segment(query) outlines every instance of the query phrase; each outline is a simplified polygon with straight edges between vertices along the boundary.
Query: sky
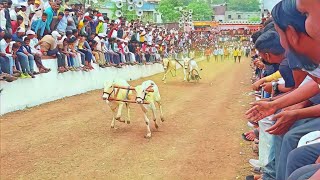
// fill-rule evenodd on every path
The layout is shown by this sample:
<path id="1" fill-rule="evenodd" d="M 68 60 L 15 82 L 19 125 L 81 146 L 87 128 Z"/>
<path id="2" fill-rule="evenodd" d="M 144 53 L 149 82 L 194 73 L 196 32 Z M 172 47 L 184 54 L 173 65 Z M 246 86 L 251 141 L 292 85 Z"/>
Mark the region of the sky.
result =
<path id="1" fill-rule="evenodd" d="M 268 9 L 271 13 L 272 8 L 279 2 L 282 0 L 263 0 L 264 2 L 264 7 L 265 5 L 264 9 Z"/>

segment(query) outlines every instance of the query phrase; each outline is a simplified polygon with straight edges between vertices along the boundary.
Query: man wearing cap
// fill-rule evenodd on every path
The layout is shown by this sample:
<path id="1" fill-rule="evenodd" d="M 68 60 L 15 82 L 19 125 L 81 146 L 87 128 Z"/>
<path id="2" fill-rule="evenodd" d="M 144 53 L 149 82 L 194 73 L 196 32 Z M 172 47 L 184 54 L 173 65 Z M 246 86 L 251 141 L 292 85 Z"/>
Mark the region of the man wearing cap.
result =
<path id="1" fill-rule="evenodd" d="M 40 6 L 41 4 L 39 0 L 35 0 L 34 4 L 34 8 L 35 14 L 32 19 L 31 22 L 33 21 L 41 18 L 43 13 L 43 7 Z"/>
<path id="2" fill-rule="evenodd" d="M 101 40 L 107 36 L 103 33 L 99 33 L 98 36 L 97 36 L 93 39 L 97 44 L 94 50 L 93 51 L 99 54 L 99 59 L 97 59 L 98 64 L 102 67 L 106 66 L 107 61 L 105 60 L 108 58 L 108 54 L 104 50 L 102 47 L 104 46 L 103 42 Z"/>
<path id="3" fill-rule="evenodd" d="M 18 11 L 18 15 L 21 15 L 23 18 L 23 23 L 21 27 L 25 27 L 23 28 L 28 29 L 30 23 L 28 22 L 30 21 L 29 18 L 26 13 L 26 9 L 27 9 L 26 7 L 28 6 L 27 3 L 23 2 L 25 3 L 22 3 L 20 4 L 21 8 L 19 12 Z"/>
<path id="4" fill-rule="evenodd" d="M 10 17 L 11 21 L 17 21 L 17 13 L 20 11 L 21 7 L 21 6 L 16 4 L 15 3 L 14 8 L 13 7 L 10 11 Z"/>
<path id="5" fill-rule="evenodd" d="M 103 33 L 104 32 L 103 25 L 104 19 L 101 15 L 98 19 L 99 22 L 97 26 L 96 27 L 96 34 Z"/>
<path id="6" fill-rule="evenodd" d="M 21 42 L 19 43 L 24 44 L 23 37 L 25 33 L 25 29 L 21 28 L 18 28 L 17 32 L 12 35 L 12 40 L 17 42 Z"/>
<path id="7" fill-rule="evenodd" d="M 58 39 L 62 37 L 61 36 L 57 31 L 54 31 L 50 34 L 52 35 L 45 35 L 35 46 L 35 48 L 40 45 L 40 51 L 44 54 L 42 55 L 46 55 L 50 56 L 54 55 L 58 52 L 57 45 Z"/>
<path id="8" fill-rule="evenodd" d="M 40 73 L 45 73 L 50 71 L 50 69 L 45 67 L 44 66 L 42 63 L 41 58 L 42 54 L 39 48 L 35 48 L 35 45 L 38 44 L 38 38 L 37 40 L 36 35 L 34 31 L 30 30 L 29 29 L 26 33 L 27 36 L 30 40 L 30 45 L 29 43 L 31 51 L 31 52 L 34 56 L 34 58 L 36 65 L 38 68 Z"/>

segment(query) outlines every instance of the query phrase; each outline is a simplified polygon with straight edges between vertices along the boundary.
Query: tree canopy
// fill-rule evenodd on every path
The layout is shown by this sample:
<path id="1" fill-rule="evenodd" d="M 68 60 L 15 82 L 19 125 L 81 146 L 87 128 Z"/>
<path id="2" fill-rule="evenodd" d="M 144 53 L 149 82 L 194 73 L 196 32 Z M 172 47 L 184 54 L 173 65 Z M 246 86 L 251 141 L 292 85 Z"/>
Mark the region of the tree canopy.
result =
<path id="1" fill-rule="evenodd" d="M 211 16 L 213 15 L 213 10 L 211 6 L 213 4 L 220 4 L 227 3 L 228 10 L 241 11 L 246 12 L 250 12 L 259 11 L 259 4 L 260 6 L 259 0 L 162 0 L 159 4 L 158 10 L 162 13 L 162 17 L 165 22 L 171 22 L 178 21 L 180 14 L 175 7 L 185 7 L 188 9 L 192 9 L 193 11 L 193 19 L 196 20 L 211 20 Z"/>
<path id="2" fill-rule="evenodd" d="M 228 6 L 228 10 L 241 11 L 246 12 L 250 12 L 259 11 L 260 5 L 259 1 L 257 0 L 227 0 Z"/>
<path id="3" fill-rule="evenodd" d="M 212 15 L 212 9 L 208 0 L 162 0 L 159 5 L 158 10 L 162 13 L 162 17 L 165 22 L 171 22 L 178 21 L 178 20 L 181 16 L 180 12 L 178 11 L 177 7 L 183 7 L 188 10 L 191 9 L 193 10 L 193 17 L 194 19 L 203 20 L 210 20 Z"/>
<path id="4" fill-rule="evenodd" d="M 204 1 L 194 0 L 192 2 L 191 1 L 187 7 L 187 9 L 192 9 L 193 11 L 193 20 L 201 21 L 201 20 L 205 21 L 206 20 L 212 20 L 213 10 L 208 2 Z"/>

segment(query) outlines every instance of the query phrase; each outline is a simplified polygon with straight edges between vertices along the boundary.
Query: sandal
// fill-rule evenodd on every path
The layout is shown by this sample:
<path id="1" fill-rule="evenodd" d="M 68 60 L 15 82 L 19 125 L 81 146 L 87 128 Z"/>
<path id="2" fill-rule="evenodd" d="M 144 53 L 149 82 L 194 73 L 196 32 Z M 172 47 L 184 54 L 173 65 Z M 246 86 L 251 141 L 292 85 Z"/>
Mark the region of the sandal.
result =
<path id="1" fill-rule="evenodd" d="M 254 167 L 254 169 L 253 167 L 251 171 L 253 172 L 253 173 L 261 175 L 263 172 L 262 173 L 262 168 L 260 167 Z"/>
<path id="2" fill-rule="evenodd" d="M 243 140 L 251 142 L 253 140 L 248 139 L 245 134 L 244 132 L 242 135 L 242 138 Z"/>
<path id="3" fill-rule="evenodd" d="M 242 138 L 246 141 L 250 141 L 251 142 L 252 140 L 253 142 L 256 137 L 256 135 L 255 130 L 250 130 L 252 131 L 249 131 L 245 133 L 242 134 Z"/>
<path id="4" fill-rule="evenodd" d="M 245 180 L 254 180 L 254 176 L 252 175 L 248 176 L 246 176 Z"/>

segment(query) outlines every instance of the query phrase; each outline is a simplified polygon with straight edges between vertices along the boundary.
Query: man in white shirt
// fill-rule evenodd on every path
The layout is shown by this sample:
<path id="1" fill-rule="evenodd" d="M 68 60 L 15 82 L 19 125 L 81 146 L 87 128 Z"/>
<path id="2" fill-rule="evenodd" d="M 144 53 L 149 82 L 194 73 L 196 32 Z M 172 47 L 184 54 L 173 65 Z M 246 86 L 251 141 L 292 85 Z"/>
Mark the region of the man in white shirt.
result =
<path id="1" fill-rule="evenodd" d="M 29 17 L 26 13 L 27 7 L 28 6 L 27 3 L 21 3 L 21 8 L 19 12 L 17 13 L 23 17 L 23 23 L 25 28 L 28 29 L 30 22 L 29 24 L 30 19 L 29 21 Z"/>
<path id="2" fill-rule="evenodd" d="M 10 13 L 10 19 L 13 21 L 17 21 L 17 13 L 20 11 L 21 7 L 20 5 L 15 5 L 11 8 Z"/>
<path id="3" fill-rule="evenodd" d="M 5 17 L 5 13 L 4 10 L 5 10 L 3 5 L 4 4 L 0 3 L 0 28 L 5 29 L 6 29 L 6 21 L 7 21 Z"/>
<path id="4" fill-rule="evenodd" d="M 10 43 L 12 40 L 12 35 L 10 34 L 5 34 L 3 38 L 0 42 L 0 58 L 2 70 L 4 72 L 11 75 L 13 74 L 13 71 L 14 63 L 11 51 L 12 51 L 10 44 Z"/>
<path id="5" fill-rule="evenodd" d="M 152 33 L 150 30 L 146 35 L 145 37 L 148 45 L 152 45 L 153 35 L 152 37 Z"/>

